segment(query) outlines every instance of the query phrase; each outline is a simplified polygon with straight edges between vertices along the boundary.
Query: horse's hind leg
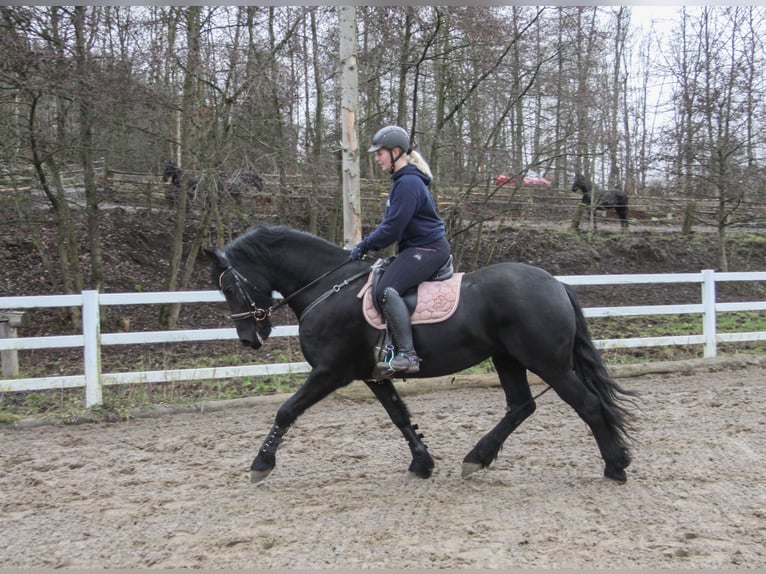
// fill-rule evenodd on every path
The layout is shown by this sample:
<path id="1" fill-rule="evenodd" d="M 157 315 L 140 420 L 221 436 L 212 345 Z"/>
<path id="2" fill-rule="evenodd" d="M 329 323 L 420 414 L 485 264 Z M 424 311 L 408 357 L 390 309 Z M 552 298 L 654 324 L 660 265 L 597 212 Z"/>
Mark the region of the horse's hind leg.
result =
<path id="1" fill-rule="evenodd" d="M 585 384 L 581 382 L 574 372 L 570 371 L 561 377 L 545 379 L 563 400 L 572 407 L 590 428 L 595 439 L 605 464 L 604 476 L 619 482 L 627 481 L 625 470 L 631 461 L 629 450 L 620 436 L 615 430 L 614 425 L 610 425 L 606 416 L 604 403 L 596 393 L 587 388 Z"/>
<path id="2" fill-rule="evenodd" d="M 381 403 L 389 415 L 392 421 L 403 434 L 409 445 L 412 455 L 412 461 L 408 470 L 417 476 L 423 478 L 430 478 L 434 467 L 434 462 L 425 444 L 422 440 L 422 434 L 417 432 L 417 425 L 412 425 L 410 412 L 390 379 L 365 381 L 368 386 Z"/>
<path id="3" fill-rule="evenodd" d="M 530 391 L 525 367 L 508 355 L 499 354 L 492 357 L 497 372 L 506 397 L 506 413 L 497 425 L 479 441 L 471 451 L 464 458 L 461 476 L 466 477 L 482 468 L 488 467 L 497 457 L 504 442 L 513 431 L 536 410 L 536 406 Z"/>
<path id="4" fill-rule="evenodd" d="M 619 215 L 621 223 L 621 229 L 623 230 L 627 230 L 629 226 L 628 214 L 628 210 L 627 207 L 622 207 L 619 213 Z"/>

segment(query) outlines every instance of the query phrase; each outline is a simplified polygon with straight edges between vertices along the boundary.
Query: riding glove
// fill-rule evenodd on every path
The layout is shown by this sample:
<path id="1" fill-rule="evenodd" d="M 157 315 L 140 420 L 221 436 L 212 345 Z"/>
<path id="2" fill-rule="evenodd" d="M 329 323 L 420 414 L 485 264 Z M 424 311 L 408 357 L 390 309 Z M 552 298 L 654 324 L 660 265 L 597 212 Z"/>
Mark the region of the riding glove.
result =
<path id="1" fill-rule="evenodd" d="M 349 261 L 355 261 L 361 258 L 368 250 L 362 241 L 355 246 L 351 251 L 349 257 Z"/>

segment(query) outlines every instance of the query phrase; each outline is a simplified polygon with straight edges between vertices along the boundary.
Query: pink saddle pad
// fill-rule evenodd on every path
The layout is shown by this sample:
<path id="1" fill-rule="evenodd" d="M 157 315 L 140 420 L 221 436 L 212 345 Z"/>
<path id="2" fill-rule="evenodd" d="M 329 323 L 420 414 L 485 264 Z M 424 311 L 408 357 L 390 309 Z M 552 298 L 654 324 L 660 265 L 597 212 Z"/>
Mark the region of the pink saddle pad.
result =
<path id="1" fill-rule="evenodd" d="M 427 281 L 420 284 L 418 288 L 417 304 L 411 318 L 412 325 L 421 324 L 436 323 L 447 320 L 453 315 L 459 303 L 460 289 L 464 273 L 455 273 L 451 278 L 441 281 Z M 372 296 L 372 272 L 366 283 L 356 296 L 363 300 L 363 314 L 368 323 L 376 329 L 386 329 L 386 323 L 375 307 Z"/>

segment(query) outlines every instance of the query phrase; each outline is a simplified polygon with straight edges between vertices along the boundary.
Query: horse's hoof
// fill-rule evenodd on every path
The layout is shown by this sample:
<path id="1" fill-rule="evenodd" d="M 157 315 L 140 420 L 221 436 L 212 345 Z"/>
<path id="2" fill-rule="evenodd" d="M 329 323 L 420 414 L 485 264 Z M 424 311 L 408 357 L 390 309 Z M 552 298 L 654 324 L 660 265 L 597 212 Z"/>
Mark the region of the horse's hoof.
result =
<path id="1" fill-rule="evenodd" d="M 270 473 L 271 469 L 267 470 L 251 470 L 250 479 L 251 484 L 256 484 L 266 478 Z"/>
<path id="2" fill-rule="evenodd" d="M 627 477 L 626 473 L 624 469 L 613 469 L 605 468 L 604 475 L 605 477 L 615 481 L 622 484 L 627 482 Z"/>
<path id="3" fill-rule="evenodd" d="M 408 469 L 408 473 L 419 478 L 426 479 L 430 478 L 433 472 L 433 465 L 423 466 L 412 463 Z"/>
<path id="4" fill-rule="evenodd" d="M 483 469 L 482 465 L 475 463 L 468 463 L 464 462 L 462 466 L 462 472 L 461 474 L 462 478 L 466 478 L 477 471 Z"/>

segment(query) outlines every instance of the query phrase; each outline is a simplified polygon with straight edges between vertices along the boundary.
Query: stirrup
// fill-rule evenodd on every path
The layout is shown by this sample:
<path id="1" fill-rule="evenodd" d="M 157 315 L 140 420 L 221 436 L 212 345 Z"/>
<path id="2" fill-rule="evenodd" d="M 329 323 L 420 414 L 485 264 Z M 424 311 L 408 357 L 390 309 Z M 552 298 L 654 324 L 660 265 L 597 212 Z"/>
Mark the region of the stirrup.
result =
<path id="1" fill-rule="evenodd" d="M 420 371 L 419 365 L 421 360 L 414 352 L 404 353 L 401 352 L 395 355 L 393 353 L 383 362 L 378 364 L 378 367 L 382 369 L 387 369 L 391 372 L 406 373 L 414 374 Z"/>

